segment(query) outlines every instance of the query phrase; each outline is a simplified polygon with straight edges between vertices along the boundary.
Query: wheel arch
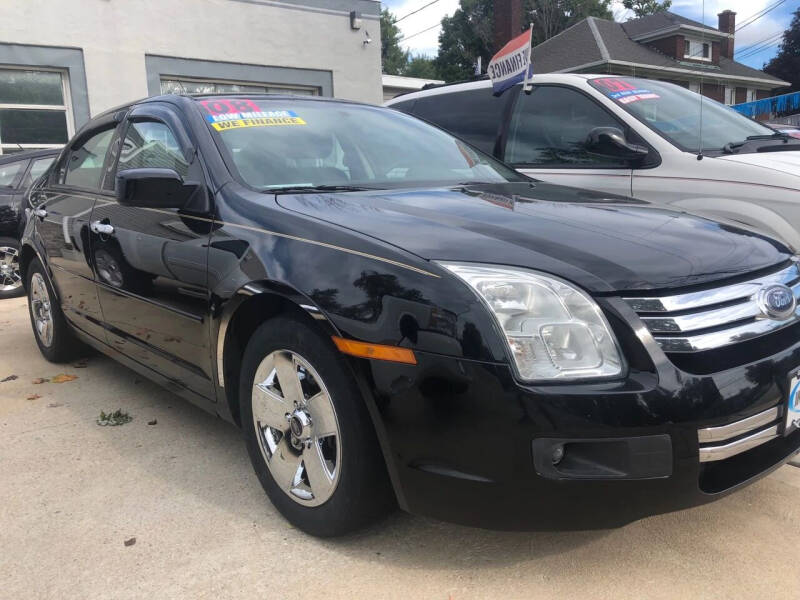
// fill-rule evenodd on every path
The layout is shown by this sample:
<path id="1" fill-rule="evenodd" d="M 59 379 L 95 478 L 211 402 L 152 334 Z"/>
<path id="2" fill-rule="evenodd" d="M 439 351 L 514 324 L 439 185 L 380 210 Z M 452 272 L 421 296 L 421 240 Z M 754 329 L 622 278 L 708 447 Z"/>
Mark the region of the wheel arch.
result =
<path id="1" fill-rule="evenodd" d="M 33 259 L 38 258 L 50 278 L 52 283 L 52 278 L 49 267 L 42 254 L 38 248 L 34 244 L 29 241 L 23 240 L 20 244 L 19 266 L 24 289 L 27 285 L 27 277 L 28 269 Z M 58 291 L 53 284 L 53 290 L 58 298 Z"/>
<path id="2" fill-rule="evenodd" d="M 283 283 L 269 280 L 251 282 L 239 288 L 225 305 L 218 318 L 219 326 L 216 337 L 216 369 L 219 387 L 224 390 L 224 396 L 231 417 L 236 424 L 242 426 L 239 410 L 239 373 L 245 348 L 256 328 L 266 321 L 281 315 L 293 315 L 300 318 L 313 327 L 321 329 L 327 336 L 336 336 L 341 334 L 322 309 L 312 300 L 297 290 Z"/>

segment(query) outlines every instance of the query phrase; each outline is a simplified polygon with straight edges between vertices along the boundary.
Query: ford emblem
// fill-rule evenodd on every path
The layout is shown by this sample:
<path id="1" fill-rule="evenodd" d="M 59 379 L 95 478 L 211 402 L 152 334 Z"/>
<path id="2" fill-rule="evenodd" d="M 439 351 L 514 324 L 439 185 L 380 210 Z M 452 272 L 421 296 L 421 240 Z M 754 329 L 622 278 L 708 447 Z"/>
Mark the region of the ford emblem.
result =
<path id="1" fill-rule="evenodd" d="M 758 293 L 757 300 L 760 311 L 767 317 L 776 320 L 783 320 L 789 318 L 794 314 L 796 306 L 796 300 L 791 289 L 784 285 L 780 284 L 772 284 L 763 287 Z"/>

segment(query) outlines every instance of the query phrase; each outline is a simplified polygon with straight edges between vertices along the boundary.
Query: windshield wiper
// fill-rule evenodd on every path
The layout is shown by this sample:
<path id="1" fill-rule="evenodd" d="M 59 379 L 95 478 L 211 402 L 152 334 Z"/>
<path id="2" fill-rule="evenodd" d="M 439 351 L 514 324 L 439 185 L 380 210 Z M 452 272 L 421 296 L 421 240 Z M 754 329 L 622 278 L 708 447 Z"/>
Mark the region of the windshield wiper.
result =
<path id="1" fill-rule="evenodd" d="M 262 190 L 262 193 L 289 194 L 325 192 L 350 192 L 365 191 L 381 189 L 376 187 L 357 186 L 353 185 L 302 185 L 270 188 Z"/>
<path id="2" fill-rule="evenodd" d="M 789 134 L 782 132 L 776 132 L 772 134 L 766 134 L 752 135 L 745 138 L 745 140 L 734 142 L 729 142 L 722 147 L 722 152 L 729 154 L 735 153 L 735 150 L 744 146 L 747 142 L 756 141 L 763 141 L 776 139 L 780 139 L 787 143 L 793 139 Z"/>

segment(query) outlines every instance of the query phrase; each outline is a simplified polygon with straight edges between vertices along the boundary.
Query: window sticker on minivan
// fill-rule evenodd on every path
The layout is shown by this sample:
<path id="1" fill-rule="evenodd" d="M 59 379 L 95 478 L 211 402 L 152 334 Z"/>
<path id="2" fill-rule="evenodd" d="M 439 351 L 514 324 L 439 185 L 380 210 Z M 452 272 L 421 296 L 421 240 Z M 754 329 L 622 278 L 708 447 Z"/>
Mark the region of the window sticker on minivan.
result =
<path id="1" fill-rule="evenodd" d="M 641 100 L 656 99 L 661 97 L 652 91 L 634 86 L 630 83 L 621 79 L 613 78 L 594 79 L 592 83 L 610 98 L 617 101 L 622 104 L 627 104 Z"/>

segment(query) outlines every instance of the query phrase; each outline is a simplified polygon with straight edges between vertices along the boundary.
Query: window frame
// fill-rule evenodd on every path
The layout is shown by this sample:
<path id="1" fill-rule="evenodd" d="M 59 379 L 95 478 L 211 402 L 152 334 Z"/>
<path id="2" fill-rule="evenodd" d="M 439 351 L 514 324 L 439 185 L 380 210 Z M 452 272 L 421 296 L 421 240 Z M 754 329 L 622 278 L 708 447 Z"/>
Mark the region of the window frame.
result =
<path id="1" fill-rule="evenodd" d="M 56 68 L 24 65 L 0 65 L 0 69 L 7 70 L 54 72 L 59 74 L 61 78 L 63 104 L 59 105 L 0 103 L 0 109 L 37 110 L 43 110 L 55 112 L 61 112 L 65 114 L 67 133 L 67 140 L 62 144 L 12 143 L 3 143 L 0 137 L 0 155 L 6 155 L 3 150 L 7 147 L 15 150 L 54 149 L 61 148 L 69 142 L 75 134 L 74 127 L 74 115 L 70 93 L 69 70 Z"/>
<path id="2" fill-rule="evenodd" d="M 589 93 L 577 87 L 561 83 L 543 83 L 532 86 L 535 88 L 565 88 L 581 95 L 593 103 L 608 115 L 613 121 L 617 122 L 619 127 L 624 133 L 627 139 L 636 136 L 635 142 L 648 147 L 649 155 L 638 166 L 626 165 L 605 165 L 601 164 L 589 165 L 543 165 L 535 163 L 516 163 L 508 162 L 505 157 L 510 135 L 511 123 L 520 98 L 524 94 L 521 84 L 515 86 L 517 93 L 508 106 L 508 112 L 504 117 L 503 125 L 504 129 L 501 136 L 501 149 L 502 155 L 498 158 L 515 169 L 591 170 L 639 170 L 658 166 L 661 162 L 661 158 L 652 146 L 648 143 L 627 123 L 623 121 Z"/>
<path id="3" fill-rule="evenodd" d="M 689 37 L 684 37 L 684 49 L 683 58 L 686 59 L 710 62 L 713 60 L 713 50 L 711 42 Z M 695 49 L 699 49 L 699 53 L 695 53 Z M 688 43 L 688 54 L 686 46 Z M 707 49 L 708 54 L 704 55 Z"/>
<path id="4" fill-rule="evenodd" d="M 111 148 L 119 139 L 119 135 L 122 122 L 113 118 L 114 116 L 110 115 L 100 122 L 96 123 L 90 128 L 82 132 L 68 144 L 51 169 L 48 183 L 50 187 L 60 190 L 69 191 L 73 190 L 86 193 L 98 194 L 107 193 L 104 185 L 108 172 L 108 162 Z M 60 181 L 60 176 L 73 151 L 81 147 L 89 140 L 103 132 L 112 130 L 112 136 L 102 164 L 100 180 L 96 188 L 85 187 Z"/>
<path id="5" fill-rule="evenodd" d="M 164 94 L 162 86 L 165 80 L 170 81 L 209 84 L 238 85 L 252 87 L 263 87 L 265 91 L 223 92 L 213 92 L 233 95 L 242 93 L 247 94 L 265 94 L 276 93 L 268 91 L 268 88 L 277 88 L 283 90 L 290 94 L 294 90 L 307 90 L 315 93 L 306 95 L 310 97 L 322 97 L 322 90 L 317 86 L 285 84 L 275 84 L 267 82 L 257 81 L 251 81 L 231 80 L 209 77 L 211 78 L 183 76 L 164 74 L 159 74 L 159 81 L 160 91 Z M 196 95 L 208 95 L 209 93 L 203 92 Z M 306 96 L 304 93 L 300 96 Z"/>
<path id="6" fill-rule="evenodd" d="M 167 127 L 179 145 L 188 165 L 190 178 L 192 176 L 195 162 L 202 171 L 203 181 L 207 179 L 200 152 L 196 141 L 182 114 L 174 110 L 172 106 L 162 102 L 154 102 L 130 106 L 121 120 L 116 134 L 116 138 L 111 140 L 119 145 L 112 163 L 104 166 L 106 170 L 101 192 L 114 196 L 116 188 L 116 175 L 118 171 L 122 145 L 132 123 L 139 122 L 153 122 L 160 123 Z"/>

